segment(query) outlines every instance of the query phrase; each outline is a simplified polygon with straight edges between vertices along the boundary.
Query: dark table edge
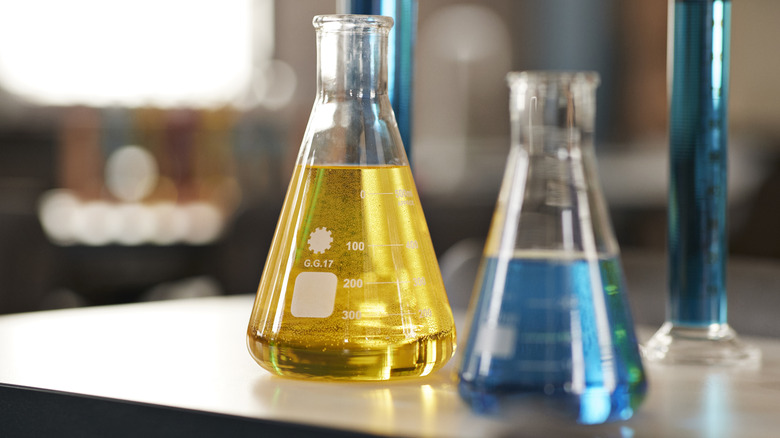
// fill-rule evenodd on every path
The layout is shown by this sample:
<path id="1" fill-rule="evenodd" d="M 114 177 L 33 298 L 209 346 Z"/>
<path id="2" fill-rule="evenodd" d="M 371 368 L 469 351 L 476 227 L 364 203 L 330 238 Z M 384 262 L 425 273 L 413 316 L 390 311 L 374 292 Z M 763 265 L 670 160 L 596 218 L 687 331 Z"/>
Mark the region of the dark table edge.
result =
<path id="1" fill-rule="evenodd" d="M 103 397 L 3 383 L 0 383 L 0 437 L 42 437 L 55 436 L 59 438 L 80 437 L 180 437 L 184 438 L 205 437 L 326 437 L 375 437 L 379 436 L 359 432 L 232 415 Z"/>

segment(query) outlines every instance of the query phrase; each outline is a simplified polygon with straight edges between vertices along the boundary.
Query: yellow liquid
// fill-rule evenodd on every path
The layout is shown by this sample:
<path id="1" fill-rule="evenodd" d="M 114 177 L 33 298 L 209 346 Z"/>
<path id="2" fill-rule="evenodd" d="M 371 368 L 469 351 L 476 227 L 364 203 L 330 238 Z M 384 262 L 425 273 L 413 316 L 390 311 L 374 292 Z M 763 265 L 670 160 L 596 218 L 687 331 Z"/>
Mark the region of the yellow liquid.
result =
<path id="1" fill-rule="evenodd" d="M 455 328 L 437 262 L 409 166 L 343 167 L 297 166 L 294 173 L 260 283 L 248 330 L 248 347 L 255 360 L 264 368 L 279 375 L 360 380 L 385 380 L 398 377 L 424 376 L 443 366 L 452 356 L 455 348 Z"/>

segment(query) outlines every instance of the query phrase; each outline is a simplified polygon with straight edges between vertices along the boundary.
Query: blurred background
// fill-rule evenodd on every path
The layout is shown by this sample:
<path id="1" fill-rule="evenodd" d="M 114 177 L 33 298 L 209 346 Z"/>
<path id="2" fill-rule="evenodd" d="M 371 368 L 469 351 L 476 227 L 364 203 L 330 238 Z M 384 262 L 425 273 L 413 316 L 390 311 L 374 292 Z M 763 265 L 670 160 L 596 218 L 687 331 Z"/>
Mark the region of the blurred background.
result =
<path id="1" fill-rule="evenodd" d="M 0 313 L 199 296 L 255 292 L 314 97 L 315 87 L 315 40 L 311 17 L 338 11 L 336 0 L 275 0 L 195 1 L 0 0 Z M 443 274 L 452 281 L 486 237 L 509 146 L 508 93 L 504 77 L 510 70 L 571 69 L 599 71 L 603 83 L 598 91 L 597 148 L 601 176 L 618 239 L 624 251 L 664 251 L 666 231 L 667 143 L 667 3 L 608 0 L 425 0 L 418 3 L 411 163 Z M 735 255 L 780 259 L 780 87 L 780 61 L 776 48 L 780 30 L 772 18 L 780 16 L 780 1 L 755 0 L 733 4 L 730 121 L 730 249 Z"/>

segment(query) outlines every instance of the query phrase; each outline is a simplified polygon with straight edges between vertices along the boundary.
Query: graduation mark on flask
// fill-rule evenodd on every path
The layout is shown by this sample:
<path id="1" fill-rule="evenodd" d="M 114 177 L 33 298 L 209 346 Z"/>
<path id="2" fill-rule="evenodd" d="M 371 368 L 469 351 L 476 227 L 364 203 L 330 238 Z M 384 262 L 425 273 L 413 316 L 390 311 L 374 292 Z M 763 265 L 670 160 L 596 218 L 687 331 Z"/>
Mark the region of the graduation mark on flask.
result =
<path id="1" fill-rule="evenodd" d="M 371 197 L 380 196 L 391 196 L 396 198 L 397 204 L 399 206 L 414 206 L 414 191 L 402 188 L 401 189 L 397 189 L 391 192 L 368 192 L 364 190 L 360 190 L 360 199 L 366 199 Z"/>
<path id="2" fill-rule="evenodd" d="M 350 241 L 346 243 L 347 250 L 352 251 L 363 251 L 367 248 L 374 248 L 397 247 L 404 247 L 408 249 L 418 249 L 419 247 L 417 240 L 410 240 L 403 243 L 372 244 L 366 244 L 362 241 Z"/>

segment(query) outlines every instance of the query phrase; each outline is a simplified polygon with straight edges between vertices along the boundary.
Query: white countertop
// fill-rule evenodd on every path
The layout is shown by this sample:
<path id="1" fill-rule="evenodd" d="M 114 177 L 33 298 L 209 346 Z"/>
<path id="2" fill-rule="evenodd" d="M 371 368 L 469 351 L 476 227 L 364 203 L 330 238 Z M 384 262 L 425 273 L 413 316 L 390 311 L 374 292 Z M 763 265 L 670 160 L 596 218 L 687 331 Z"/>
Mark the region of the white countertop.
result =
<path id="1" fill-rule="evenodd" d="M 688 366 L 670 367 L 648 366 L 649 395 L 634 418 L 626 422 L 592 426 L 555 423 L 519 413 L 511 418 L 478 417 L 458 397 L 451 375 L 453 361 L 430 377 L 385 383 L 324 382 L 286 379 L 274 376 L 257 366 L 246 351 L 245 335 L 253 298 L 247 295 L 39 312 L 0 316 L 0 383 L 40 388 L 240 416 L 385 435 L 458 437 L 495 436 L 544 436 L 767 437 L 780 435 L 780 341 L 763 338 L 750 339 L 764 351 L 761 369 L 741 370 Z M 644 339 L 651 334 L 649 329 L 639 331 Z"/>

